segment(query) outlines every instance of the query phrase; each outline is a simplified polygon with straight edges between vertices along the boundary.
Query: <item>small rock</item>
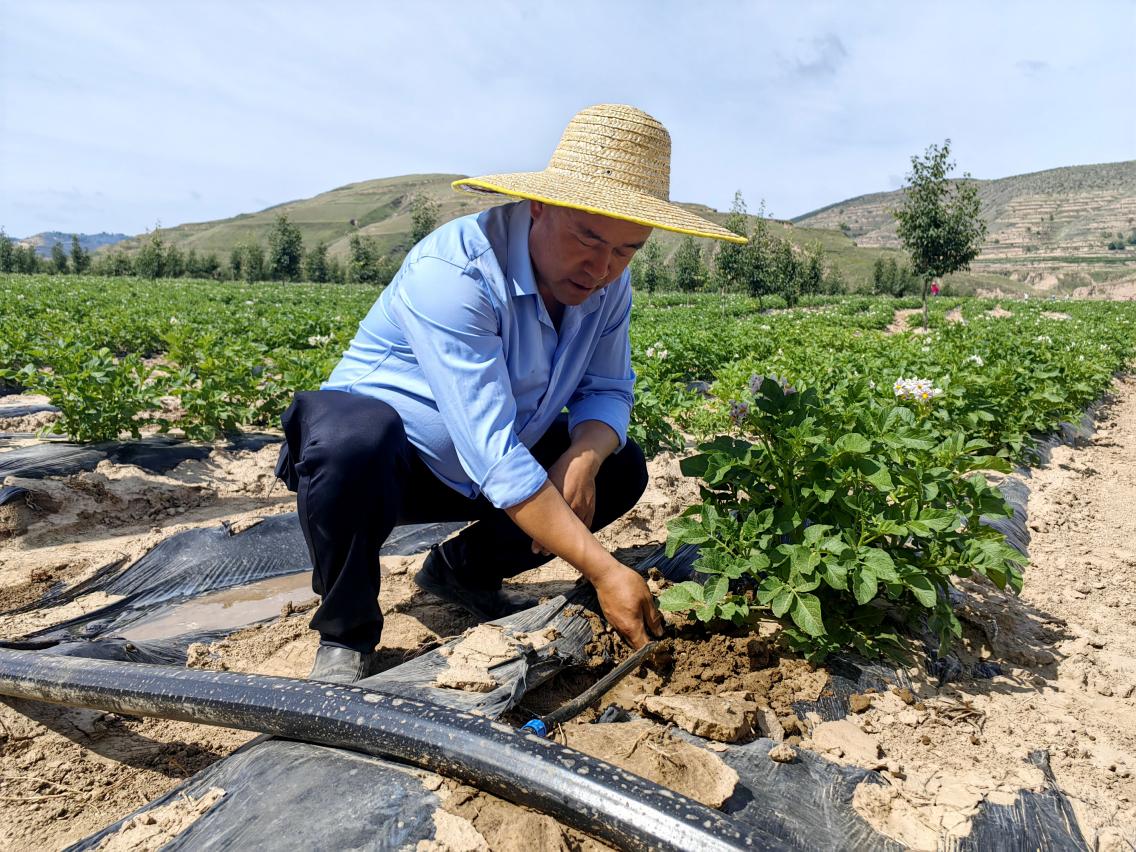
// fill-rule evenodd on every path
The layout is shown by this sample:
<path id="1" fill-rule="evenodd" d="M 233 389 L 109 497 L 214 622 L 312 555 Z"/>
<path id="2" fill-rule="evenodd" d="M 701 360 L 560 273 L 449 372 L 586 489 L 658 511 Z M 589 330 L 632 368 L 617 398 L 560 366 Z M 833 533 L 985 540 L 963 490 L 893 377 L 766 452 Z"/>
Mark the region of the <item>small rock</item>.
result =
<path id="1" fill-rule="evenodd" d="M 752 733 L 757 719 L 757 703 L 745 693 L 723 693 L 718 695 L 645 696 L 641 706 L 646 712 L 673 723 L 695 735 L 723 742 L 736 742 Z"/>
<path id="2" fill-rule="evenodd" d="M 897 688 L 893 687 L 891 692 L 897 696 L 906 704 L 911 705 L 915 703 L 915 697 L 912 691 L 908 688 Z"/>
<path id="3" fill-rule="evenodd" d="M 867 710 L 871 707 L 872 703 L 871 696 L 864 694 L 853 694 L 849 696 L 849 704 L 850 710 L 854 713 L 861 713 Z"/>
<path id="4" fill-rule="evenodd" d="M 797 756 L 796 750 L 791 746 L 785 743 L 781 743 L 771 748 L 768 754 L 769 758 L 774 761 L 780 763 L 789 763 L 794 761 Z"/>
<path id="5" fill-rule="evenodd" d="M 1101 685 L 1097 687 L 1096 691 L 1101 695 L 1105 697 L 1113 697 L 1113 691 L 1111 687 L 1107 683 Z"/>
<path id="6" fill-rule="evenodd" d="M 757 711 L 756 721 L 758 730 L 762 736 L 767 737 L 779 743 L 784 740 L 786 733 L 784 728 L 773 710 L 769 708 L 762 708 Z"/>
<path id="7" fill-rule="evenodd" d="M 874 765 L 879 757 L 879 747 L 877 741 L 848 719 L 820 723 L 814 727 L 810 737 L 812 746 L 818 750 L 837 753 L 851 762 L 861 765 Z"/>
<path id="8" fill-rule="evenodd" d="M 786 735 L 792 736 L 805 734 L 807 730 L 806 726 L 796 714 L 794 714 L 779 721 L 780 722 Z"/>

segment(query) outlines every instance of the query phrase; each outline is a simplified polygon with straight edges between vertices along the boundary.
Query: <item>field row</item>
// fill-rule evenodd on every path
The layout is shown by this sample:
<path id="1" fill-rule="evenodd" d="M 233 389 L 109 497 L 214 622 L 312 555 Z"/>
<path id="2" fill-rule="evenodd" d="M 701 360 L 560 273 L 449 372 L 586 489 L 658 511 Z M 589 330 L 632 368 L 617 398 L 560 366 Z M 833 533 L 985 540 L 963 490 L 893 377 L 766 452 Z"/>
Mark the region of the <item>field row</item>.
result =
<path id="1" fill-rule="evenodd" d="M 945 394 L 936 402 L 939 415 L 1017 455 L 1032 432 L 1046 431 L 1074 415 L 1106 389 L 1110 376 L 1131 361 L 1136 306 L 1114 303 L 1061 303 L 1059 314 L 1039 302 L 1014 302 L 1011 315 L 990 316 L 991 303 L 973 300 L 932 300 L 931 334 L 884 334 L 896 310 L 916 303 L 864 297 L 817 299 L 797 309 L 758 311 L 756 302 L 743 296 L 637 294 L 632 333 L 638 380 L 637 436 L 648 445 L 679 441 L 670 424 L 701 437 L 728 427 L 730 404 L 753 374 L 778 374 L 829 393 L 861 377 L 886 396 L 899 377 L 931 378 Z M 329 374 L 377 293 L 364 286 L 252 284 L 121 279 L 0 276 L 0 382 L 4 387 L 46 393 L 63 412 L 57 426 L 79 440 L 105 440 L 153 425 L 204 440 L 243 429 L 272 426 L 296 390 L 314 388 Z"/>

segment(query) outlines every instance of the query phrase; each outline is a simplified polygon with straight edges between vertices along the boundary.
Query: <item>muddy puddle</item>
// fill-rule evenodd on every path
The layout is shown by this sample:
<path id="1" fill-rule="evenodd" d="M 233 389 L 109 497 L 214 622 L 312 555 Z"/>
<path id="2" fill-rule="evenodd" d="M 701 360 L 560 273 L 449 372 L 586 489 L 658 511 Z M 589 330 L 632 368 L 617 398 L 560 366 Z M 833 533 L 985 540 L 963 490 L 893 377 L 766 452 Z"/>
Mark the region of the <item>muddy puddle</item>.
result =
<path id="1" fill-rule="evenodd" d="M 123 638 L 134 641 L 155 640 L 194 632 L 235 629 L 277 616 L 286 604 L 306 600 L 312 597 L 310 572 L 301 572 L 212 593 L 163 609 L 123 629 L 120 634 Z"/>

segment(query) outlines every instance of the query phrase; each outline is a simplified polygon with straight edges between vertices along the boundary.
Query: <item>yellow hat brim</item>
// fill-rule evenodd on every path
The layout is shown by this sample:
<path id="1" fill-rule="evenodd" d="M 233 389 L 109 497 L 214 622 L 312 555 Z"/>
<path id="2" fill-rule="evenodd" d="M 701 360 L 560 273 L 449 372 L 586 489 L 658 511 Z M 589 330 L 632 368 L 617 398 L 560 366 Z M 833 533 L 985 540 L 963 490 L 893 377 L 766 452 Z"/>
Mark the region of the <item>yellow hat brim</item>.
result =
<path id="1" fill-rule="evenodd" d="M 678 205 L 616 184 L 582 180 L 574 176 L 545 170 L 541 172 L 527 172 L 490 175 L 456 180 L 451 184 L 454 190 L 496 194 L 546 203 L 678 233 L 741 244 L 748 243 L 747 239 Z"/>

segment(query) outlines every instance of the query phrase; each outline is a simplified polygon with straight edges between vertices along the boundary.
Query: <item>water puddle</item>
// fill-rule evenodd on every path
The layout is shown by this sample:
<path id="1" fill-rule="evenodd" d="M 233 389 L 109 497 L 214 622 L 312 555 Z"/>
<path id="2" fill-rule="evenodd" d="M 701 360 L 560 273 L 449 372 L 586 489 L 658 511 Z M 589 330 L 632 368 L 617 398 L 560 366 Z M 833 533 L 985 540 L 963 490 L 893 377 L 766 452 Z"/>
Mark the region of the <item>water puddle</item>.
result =
<path id="1" fill-rule="evenodd" d="M 311 573 L 306 571 L 215 592 L 161 610 L 146 618 L 115 632 L 126 639 L 136 641 L 162 639 L 187 633 L 209 630 L 233 630 L 278 615 L 285 603 L 307 601 L 315 596 L 311 589 Z"/>

